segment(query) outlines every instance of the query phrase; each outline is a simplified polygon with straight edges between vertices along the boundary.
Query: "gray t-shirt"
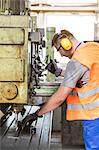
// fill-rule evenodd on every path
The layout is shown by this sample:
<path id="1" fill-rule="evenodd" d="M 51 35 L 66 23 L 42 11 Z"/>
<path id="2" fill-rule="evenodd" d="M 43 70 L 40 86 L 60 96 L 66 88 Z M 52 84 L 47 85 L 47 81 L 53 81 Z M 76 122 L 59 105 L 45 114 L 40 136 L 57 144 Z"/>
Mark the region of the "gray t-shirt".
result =
<path id="1" fill-rule="evenodd" d="M 82 65 L 79 61 L 75 60 L 70 60 L 67 65 L 66 68 L 63 81 L 61 84 L 61 86 L 65 86 L 71 88 L 75 88 L 77 84 L 77 83 L 82 82 L 82 86 L 86 84 L 88 82 L 89 78 L 89 70 L 86 66 Z"/>

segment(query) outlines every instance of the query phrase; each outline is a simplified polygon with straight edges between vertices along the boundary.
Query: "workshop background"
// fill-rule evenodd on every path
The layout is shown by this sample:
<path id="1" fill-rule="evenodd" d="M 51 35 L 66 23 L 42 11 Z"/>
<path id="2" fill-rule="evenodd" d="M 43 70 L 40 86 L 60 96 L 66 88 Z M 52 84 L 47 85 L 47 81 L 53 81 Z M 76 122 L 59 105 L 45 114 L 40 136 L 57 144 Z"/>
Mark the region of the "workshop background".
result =
<path id="1" fill-rule="evenodd" d="M 61 57 L 56 50 L 51 47 L 51 40 L 54 34 L 57 32 L 59 33 L 61 29 L 66 29 L 72 32 L 79 41 L 95 41 L 99 42 L 99 0 L 0 0 L 0 150 L 18 150 L 22 149 L 27 150 L 49 150 L 47 149 L 56 150 L 74 150 L 72 149 L 84 150 L 83 133 L 82 125 L 81 121 L 67 121 L 65 115 L 66 117 L 66 105 L 65 103 L 60 107 L 55 110 L 43 115 L 43 117 L 34 122 L 27 128 L 19 131 L 18 129 L 20 122 L 25 116 L 34 112 L 44 104 L 48 99 L 57 89 L 62 81 L 62 77 L 56 77 L 52 74 L 46 71 L 45 67 L 50 61 L 50 59 L 55 59 L 59 67 L 65 68 L 67 63 L 68 63 L 69 59 L 65 57 Z"/>

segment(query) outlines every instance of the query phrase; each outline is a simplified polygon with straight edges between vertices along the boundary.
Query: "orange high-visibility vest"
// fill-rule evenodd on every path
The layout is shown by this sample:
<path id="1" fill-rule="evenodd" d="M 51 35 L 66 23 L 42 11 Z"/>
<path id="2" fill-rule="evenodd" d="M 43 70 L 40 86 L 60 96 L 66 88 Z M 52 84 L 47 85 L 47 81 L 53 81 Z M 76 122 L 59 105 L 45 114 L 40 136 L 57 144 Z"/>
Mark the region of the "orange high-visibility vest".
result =
<path id="1" fill-rule="evenodd" d="M 67 108 L 66 119 L 69 120 L 89 120 L 97 118 L 99 118 L 99 44 L 94 42 L 87 42 L 85 46 L 80 49 L 76 50 L 72 58 L 77 60 L 82 64 L 86 66 L 90 69 L 90 77 L 88 83 L 81 88 L 75 88 L 76 92 L 77 90 L 78 95 L 68 96 L 67 101 Z"/>

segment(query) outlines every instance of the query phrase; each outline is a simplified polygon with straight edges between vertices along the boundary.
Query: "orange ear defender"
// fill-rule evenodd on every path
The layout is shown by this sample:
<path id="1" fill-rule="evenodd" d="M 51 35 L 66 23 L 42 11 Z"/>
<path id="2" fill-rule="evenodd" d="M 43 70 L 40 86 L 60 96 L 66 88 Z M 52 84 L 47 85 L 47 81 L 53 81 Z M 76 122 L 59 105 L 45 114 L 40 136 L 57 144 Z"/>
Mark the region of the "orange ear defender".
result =
<path id="1" fill-rule="evenodd" d="M 64 37 L 63 39 L 62 37 L 60 44 L 64 50 L 70 50 L 72 48 L 72 44 L 69 39 Z"/>

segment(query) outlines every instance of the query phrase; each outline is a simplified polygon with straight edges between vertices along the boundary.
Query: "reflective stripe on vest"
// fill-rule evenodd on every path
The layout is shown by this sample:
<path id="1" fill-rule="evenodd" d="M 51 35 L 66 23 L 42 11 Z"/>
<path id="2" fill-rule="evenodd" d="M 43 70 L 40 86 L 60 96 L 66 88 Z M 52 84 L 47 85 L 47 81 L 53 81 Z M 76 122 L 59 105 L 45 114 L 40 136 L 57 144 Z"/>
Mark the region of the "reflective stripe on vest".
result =
<path id="1" fill-rule="evenodd" d="M 67 110 L 75 110 L 82 109 L 86 110 L 93 109 L 97 107 L 99 107 L 99 98 L 98 100 L 90 104 L 85 105 L 81 104 L 68 104 L 67 106 Z"/>
<path id="2" fill-rule="evenodd" d="M 96 88 L 91 90 L 90 90 L 86 92 L 80 93 L 78 92 L 79 97 L 81 98 L 85 98 L 93 95 L 97 93 L 99 93 L 99 87 Z"/>
<path id="3" fill-rule="evenodd" d="M 73 55 L 72 59 L 74 59 L 80 62 L 80 63 L 88 68 L 89 68 L 90 73 L 89 75 L 89 79 L 87 83 L 87 84 L 80 88 L 75 88 L 79 96 L 78 100 L 74 97 L 67 98 L 67 110 L 66 117 L 67 115 L 67 120 L 91 120 L 97 118 L 99 118 L 99 43 L 88 43 L 84 46 L 75 51 L 75 53 Z"/>

